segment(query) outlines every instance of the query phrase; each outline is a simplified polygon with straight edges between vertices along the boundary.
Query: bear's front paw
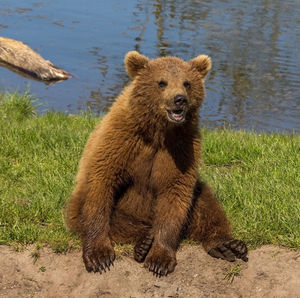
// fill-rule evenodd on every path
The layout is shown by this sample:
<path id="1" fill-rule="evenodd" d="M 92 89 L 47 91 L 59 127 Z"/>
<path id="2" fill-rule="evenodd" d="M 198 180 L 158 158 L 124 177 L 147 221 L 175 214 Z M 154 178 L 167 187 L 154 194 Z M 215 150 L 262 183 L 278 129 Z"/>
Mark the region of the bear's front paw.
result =
<path id="1" fill-rule="evenodd" d="M 154 237 L 149 235 L 148 235 L 136 244 L 134 248 L 134 259 L 138 262 L 143 262 L 151 248 Z"/>
<path id="2" fill-rule="evenodd" d="M 161 276 L 166 275 L 173 272 L 177 264 L 175 253 L 174 251 L 165 249 L 156 249 L 152 248 L 149 253 L 145 260 L 145 262 L 144 267 L 149 269 L 149 271 L 153 272 L 153 274 L 160 277 Z"/>
<path id="3" fill-rule="evenodd" d="M 113 261 L 115 260 L 115 253 L 112 245 L 111 244 L 110 240 L 105 241 L 96 241 L 95 243 L 85 244 L 83 246 L 83 259 L 86 269 L 89 273 L 93 271 L 94 273 L 99 272 L 101 275 L 103 271 L 106 272 L 106 269 L 110 270 L 110 266 L 113 265 Z"/>
<path id="4" fill-rule="evenodd" d="M 241 259 L 246 262 L 248 261 L 247 254 L 248 250 L 246 245 L 243 241 L 234 239 L 233 240 L 229 240 L 224 242 L 213 248 L 208 251 L 208 254 L 216 258 L 221 258 L 228 261 L 232 262 L 235 261 L 236 257 Z"/>

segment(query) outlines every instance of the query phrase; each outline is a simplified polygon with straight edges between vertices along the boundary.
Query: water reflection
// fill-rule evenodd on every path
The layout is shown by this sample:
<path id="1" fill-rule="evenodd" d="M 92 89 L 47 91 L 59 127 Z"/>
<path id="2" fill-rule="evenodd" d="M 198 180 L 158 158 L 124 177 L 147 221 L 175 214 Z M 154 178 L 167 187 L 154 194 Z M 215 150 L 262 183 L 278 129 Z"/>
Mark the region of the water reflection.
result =
<path id="1" fill-rule="evenodd" d="M 170 0 L 90 1 L 88 6 L 79 0 L 56 2 L 41 1 L 35 2 L 27 1 L 26 7 L 21 7 L 17 0 L 8 2 L 0 0 L 0 35 L 23 40 L 33 47 L 39 49 L 41 53 L 55 63 L 75 74 L 76 78 L 67 82 L 46 89 L 35 83 L 31 83 L 31 90 L 49 103 L 50 108 L 65 110 L 86 107 L 101 113 L 106 111 L 114 98 L 128 81 L 123 65 L 123 57 L 128 50 L 137 50 L 151 58 L 159 56 L 173 55 L 181 57 L 187 60 L 202 53 L 210 55 L 213 61 L 213 68 L 207 81 L 207 98 L 200 113 L 205 125 L 212 127 L 228 124 L 235 128 L 251 128 L 273 131 L 300 131 L 300 2 L 296 0 L 279 1 L 239 0 Z M 28 82 L 6 73 L 0 69 L 0 87 L 25 88 Z"/>

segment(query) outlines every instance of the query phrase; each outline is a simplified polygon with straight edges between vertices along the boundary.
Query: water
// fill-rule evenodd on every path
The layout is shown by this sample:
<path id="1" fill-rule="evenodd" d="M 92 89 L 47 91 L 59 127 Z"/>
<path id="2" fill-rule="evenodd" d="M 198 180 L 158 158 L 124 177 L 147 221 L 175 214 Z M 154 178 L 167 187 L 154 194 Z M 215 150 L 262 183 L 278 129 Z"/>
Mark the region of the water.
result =
<path id="1" fill-rule="evenodd" d="M 105 113 L 128 80 L 123 64 L 124 55 L 131 50 L 137 50 L 150 58 L 168 55 L 175 55 L 187 60 L 203 53 L 210 55 L 214 64 L 207 80 L 207 96 L 201 111 L 202 124 L 212 128 L 228 125 L 237 129 L 251 129 L 277 132 L 300 133 L 300 0 L 243 0 L 179 0 L 175 1 L 133 0 L 93 0 L 35 1 L 0 0 L 0 35 L 22 41 L 58 66 L 72 73 L 75 77 L 67 81 L 49 86 L 19 76 L 0 67 L 0 89 L 23 90 L 29 87 L 31 92 L 43 102 L 42 111 L 54 109 L 72 113 L 88 108 L 98 113 Z"/>

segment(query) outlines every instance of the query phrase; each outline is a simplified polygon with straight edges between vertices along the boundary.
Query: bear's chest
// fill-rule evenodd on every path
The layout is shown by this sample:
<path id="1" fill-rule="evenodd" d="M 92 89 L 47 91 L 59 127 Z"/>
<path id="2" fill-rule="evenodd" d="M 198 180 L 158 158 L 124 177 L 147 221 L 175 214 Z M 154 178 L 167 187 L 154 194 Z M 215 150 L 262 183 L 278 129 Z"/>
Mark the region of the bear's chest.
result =
<path id="1" fill-rule="evenodd" d="M 150 150 L 149 148 L 140 152 L 135 159 L 132 165 L 132 171 L 131 175 L 133 180 L 134 187 L 138 193 L 144 195 L 149 194 L 154 195 L 158 193 L 162 189 L 172 182 L 175 164 L 172 158 L 168 152 L 163 150 Z"/>

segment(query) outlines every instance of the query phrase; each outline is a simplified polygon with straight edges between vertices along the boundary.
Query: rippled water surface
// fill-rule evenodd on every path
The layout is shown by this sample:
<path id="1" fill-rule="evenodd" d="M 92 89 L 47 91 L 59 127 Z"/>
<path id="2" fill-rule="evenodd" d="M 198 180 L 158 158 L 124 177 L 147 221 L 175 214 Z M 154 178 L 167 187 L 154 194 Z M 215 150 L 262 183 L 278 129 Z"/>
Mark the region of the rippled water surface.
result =
<path id="1" fill-rule="evenodd" d="M 203 53 L 210 55 L 213 61 L 213 68 L 207 80 L 207 96 L 201 112 L 202 123 L 211 128 L 227 125 L 237 128 L 285 132 L 300 132 L 300 0 L 264 0 L 206 0 L 183 0 L 171 1 L 129 0 L 81 1 L 77 0 L 51 1 L 34 1 L 0 0 L 0 35 L 22 41 L 58 66 L 72 73 L 76 78 L 50 86 L 23 78 L 3 68 L 0 68 L 0 90 L 6 88 L 24 90 L 29 87 L 31 92 L 41 99 L 44 104 L 42 110 L 54 109 L 73 113 L 86 107 L 101 113 L 106 111 L 113 99 L 128 81 L 123 64 L 124 55 L 130 50 L 137 50 L 151 58 L 168 55 L 175 55 L 187 60 Z"/>

